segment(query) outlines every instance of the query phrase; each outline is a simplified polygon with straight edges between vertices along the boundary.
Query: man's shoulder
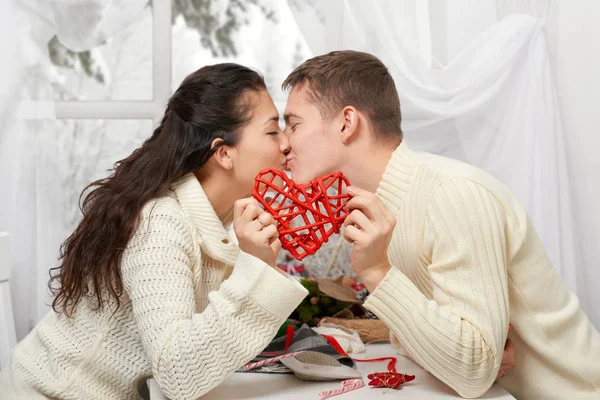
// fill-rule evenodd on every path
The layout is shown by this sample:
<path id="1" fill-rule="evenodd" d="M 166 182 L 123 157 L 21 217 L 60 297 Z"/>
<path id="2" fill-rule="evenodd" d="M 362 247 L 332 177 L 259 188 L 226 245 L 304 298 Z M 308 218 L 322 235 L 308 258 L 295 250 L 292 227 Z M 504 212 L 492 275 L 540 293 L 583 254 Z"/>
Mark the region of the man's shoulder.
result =
<path id="1" fill-rule="evenodd" d="M 522 206 L 512 191 L 491 173 L 487 172 L 482 169 L 462 161 L 429 153 L 417 153 L 419 160 L 419 168 L 426 174 L 435 176 L 436 183 L 435 188 L 431 189 L 430 194 L 433 195 L 435 191 L 442 190 L 450 186 L 467 196 L 471 189 L 476 187 L 488 194 L 500 203 L 503 208 L 521 212 Z"/>
<path id="2" fill-rule="evenodd" d="M 483 183 L 497 181 L 497 179 L 491 174 L 477 167 L 462 161 L 455 159 L 430 153 L 420 152 L 418 155 L 419 161 L 418 165 L 423 169 L 438 175 L 440 179 L 445 180 L 451 179 L 452 180 L 466 180 Z"/>
<path id="3" fill-rule="evenodd" d="M 440 185 L 451 182 L 457 185 L 475 184 L 484 188 L 488 191 L 501 197 L 513 196 L 509 189 L 492 174 L 478 167 L 459 160 L 434 154 L 421 152 L 417 153 L 419 161 L 418 165 L 421 170 L 435 176 Z"/>

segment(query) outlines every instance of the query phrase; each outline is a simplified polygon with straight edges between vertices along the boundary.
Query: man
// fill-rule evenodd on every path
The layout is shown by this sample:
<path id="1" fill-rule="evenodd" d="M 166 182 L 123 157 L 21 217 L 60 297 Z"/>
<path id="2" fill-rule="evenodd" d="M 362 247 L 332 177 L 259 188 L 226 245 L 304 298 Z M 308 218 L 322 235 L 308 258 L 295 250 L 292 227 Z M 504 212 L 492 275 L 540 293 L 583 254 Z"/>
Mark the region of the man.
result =
<path id="1" fill-rule="evenodd" d="M 341 169 L 351 182 L 349 208 L 353 210 L 345 222 L 344 237 L 353 243 L 352 267 L 371 293 L 364 305 L 390 327 L 396 347 L 454 389 L 461 396 L 471 398 L 482 396 L 498 377 L 499 383 L 518 399 L 600 399 L 600 336 L 580 309 L 577 298 L 569 292 L 555 271 L 525 211 L 508 189 L 491 176 L 476 168 L 454 160 L 410 150 L 402 140 L 400 104 L 394 82 L 386 67 L 373 55 L 352 51 L 339 51 L 316 57 L 307 61 L 290 74 L 282 86 L 290 91 L 285 113 L 286 129 L 292 149 L 288 156 L 288 167 L 297 183 Z M 517 361 L 514 369 L 506 377 L 501 365 L 510 320 L 514 328 L 510 335 Z"/>

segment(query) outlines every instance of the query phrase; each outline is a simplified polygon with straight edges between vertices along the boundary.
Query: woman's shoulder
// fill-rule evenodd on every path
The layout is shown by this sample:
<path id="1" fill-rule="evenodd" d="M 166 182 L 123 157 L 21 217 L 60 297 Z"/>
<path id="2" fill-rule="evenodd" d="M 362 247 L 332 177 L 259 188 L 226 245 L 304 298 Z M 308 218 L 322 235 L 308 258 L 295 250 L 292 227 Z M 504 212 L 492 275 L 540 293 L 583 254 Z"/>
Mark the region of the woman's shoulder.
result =
<path id="1" fill-rule="evenodd" d="M 190 223 L 184 210 L 173 192 L 169 192 L 168 194 L 148 201 L 143 207 L 140 214 L 140 222 L 147 223 L 155 225 L 158 224 L 162 225 L 166 224 L 171 225 L 176 225 L 182 228 L 188 228 Z"/>
<path id="2" fill-rule="evenodd" d="M 174 243 L 186 243 L 195 241 L 195 233 L 192 225 L 182 207 L 177 200 L 174 194 L 170 193 L 164 196 L 150 200 L 141 210 L 138 226 L 130 242 L 130 247 L 135 247 L 148 241 L 154 242 L 162 238 L 170 238 L 169 240 Z"/>
<path id="3" fill-rule="evenodd" d="M 175 195 L 175 192 L 169 191 L 166 195 L 153 199 L 149 201 L 142 207 L 141 212 L 141 218 L 151 218 L 156 212 L 167 213 L 171 215 L 179 215 L 184 216 L 183 210 Z"/>

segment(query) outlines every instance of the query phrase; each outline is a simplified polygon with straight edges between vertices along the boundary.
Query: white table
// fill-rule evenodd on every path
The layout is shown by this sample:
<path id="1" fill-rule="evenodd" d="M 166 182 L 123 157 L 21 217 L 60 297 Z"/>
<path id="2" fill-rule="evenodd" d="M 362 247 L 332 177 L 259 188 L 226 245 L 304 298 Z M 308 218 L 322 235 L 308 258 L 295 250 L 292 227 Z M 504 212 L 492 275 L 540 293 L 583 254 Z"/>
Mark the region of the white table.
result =
<path id="1" fill-rule="evenodd" d="M 320 392 L 339 388 L 339 381 L 317 382 L 302 381 L 292 374 L 234 373 L 221 384 L 201 399 L 208 400 L 269 399 L 318 399 Z M 398 360 L 396 365 L 398 372 L 404 373 L 416 376 L 415 380 L 404 385 L 398 390 L 391 389 L 384 395 L 384 389 L 374 389 L 367 386 L 332 398 L 343 400 L 360 400 L 377 398 L 388 399 L 415 399 L 424 400 L 455 399 L 460 397 L 453 390 L 410 360 L 404 357 L 397 356 Z M 358 359 L 374 358 L 396 356 L 396 353 L 391 344 L 368 344 L 366 353 L 353 355 Z M 371 373 L 385 370 L 388 362 L 358 363 L 358 368 L 367 383 L 366 376 Z M 496 383 L 481 399 L 499 399 L 506 400 L 515 398 Z M 155 381 L 151 380 L 149 384 L 151 389 L 151 399 L 165 399 Z"/>

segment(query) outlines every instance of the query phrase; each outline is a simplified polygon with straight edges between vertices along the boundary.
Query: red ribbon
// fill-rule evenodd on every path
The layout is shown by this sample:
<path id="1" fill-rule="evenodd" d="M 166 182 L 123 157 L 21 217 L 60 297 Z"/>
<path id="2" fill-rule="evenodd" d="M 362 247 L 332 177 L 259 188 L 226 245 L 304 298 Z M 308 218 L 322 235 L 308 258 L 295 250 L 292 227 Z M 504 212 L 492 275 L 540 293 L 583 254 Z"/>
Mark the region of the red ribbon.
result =
<path id="1" fill-rule="evenodd" d="M 371 387 L 382 388 L 389 388 L 398 389 L 403 384 L 411 381 L 415 379 L 415 375 L 410 375 L 399 373 L 396 370 L 395 366 L 397 359 L 394 357 L 385 357 L 381 358 L 367 359 L 365 360 L 353 358 L 357 362 L 373 362 L 389 360 L 387 372 L 378 372 L 370 374 L 366 377 L 370 380 L 368 385 Z M 341 355 L 349 357 L 333 336 L 327 335 L 322 335 Z"/>

